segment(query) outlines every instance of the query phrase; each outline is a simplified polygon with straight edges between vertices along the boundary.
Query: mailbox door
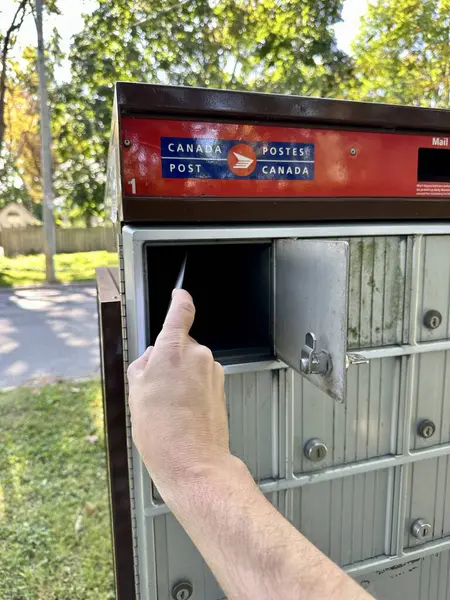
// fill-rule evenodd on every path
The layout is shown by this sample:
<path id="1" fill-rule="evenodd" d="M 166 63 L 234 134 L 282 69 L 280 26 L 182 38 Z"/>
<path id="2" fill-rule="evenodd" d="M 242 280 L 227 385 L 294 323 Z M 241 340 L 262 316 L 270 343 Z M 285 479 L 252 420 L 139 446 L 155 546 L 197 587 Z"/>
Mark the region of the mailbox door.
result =
<path id="1" fill-rule="evenodd" d="M 309 381 L 339 402 L 343 402 L 345 397 L 347 334 L 348 275 L 349 255 L 348 243 L 344 241 L 283 239 L 275 241 L 275 327 L 274 344 L 277 357 L 287 363 L 290 367 L 306 376 Z M 314 355 L 307 349 L 314 349 Z M 320 375 L 313 372 L 320 369 Z M 315 362 L 315 356 L 318 364 L 310 364 Z"/>

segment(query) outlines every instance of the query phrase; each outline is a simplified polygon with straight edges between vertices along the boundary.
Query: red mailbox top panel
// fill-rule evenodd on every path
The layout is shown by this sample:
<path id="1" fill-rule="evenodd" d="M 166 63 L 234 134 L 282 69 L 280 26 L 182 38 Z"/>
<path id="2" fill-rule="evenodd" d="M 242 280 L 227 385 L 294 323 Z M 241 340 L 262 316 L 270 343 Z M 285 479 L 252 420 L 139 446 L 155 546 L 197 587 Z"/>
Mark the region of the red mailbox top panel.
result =
<path id="1" fill-rule="evenodd" d="M 450 144 L 448 135 L 392 133 L 238 123 L 223 123 L 204 121 L 123 117 L 121 124 L 121 138 L 123 178 L 122 185 L 125 196 L 190 197 L 327 197 L 331 198 L 352 197 L 450 197 Z"/>
<path id="2" fill-rule="evenodd" d="M 116 90 L 106 196 L 113 217 L 123 222 L 162 222 L 166 223 L 209 222 L 262 222 L 421 219 L 450 219 L 450 111 L 301 97 L 131 83 L 117 83 Z"/>

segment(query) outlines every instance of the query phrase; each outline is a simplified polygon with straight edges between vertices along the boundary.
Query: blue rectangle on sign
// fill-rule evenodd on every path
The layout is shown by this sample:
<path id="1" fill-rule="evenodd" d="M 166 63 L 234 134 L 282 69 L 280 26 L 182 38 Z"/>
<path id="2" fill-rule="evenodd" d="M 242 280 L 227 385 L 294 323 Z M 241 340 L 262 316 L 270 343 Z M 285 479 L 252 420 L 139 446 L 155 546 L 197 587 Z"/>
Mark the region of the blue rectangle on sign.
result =
<path id="1" fill-rule="evenodd" d="M 161 137 L 162 177 L 167 178 L 219 179 L 290 180 L 314 180 L 315 145 L 311 143 L 251 141 L 239 140 L 226 140 L 210 138 L 183 138 Z"/>

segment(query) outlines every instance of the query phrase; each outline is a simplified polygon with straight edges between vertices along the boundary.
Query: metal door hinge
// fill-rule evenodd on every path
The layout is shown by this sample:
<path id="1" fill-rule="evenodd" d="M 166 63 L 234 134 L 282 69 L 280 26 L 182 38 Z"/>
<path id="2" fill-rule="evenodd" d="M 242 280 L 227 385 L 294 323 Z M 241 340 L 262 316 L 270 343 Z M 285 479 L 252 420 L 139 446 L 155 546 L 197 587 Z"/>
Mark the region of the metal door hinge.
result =
<path id="1" fill-rule="evenodd" d="M 330 354 L 324 350 L 316 351 L 316 345 L 317 341 L 314 333 L 308 332 L 305 337 L 305 344 L 302 349 L 301 354 L 300 369 L 303 374 L 316 374 L 324 376 L 329 374 L 332 369 L 332 362 Z"/>

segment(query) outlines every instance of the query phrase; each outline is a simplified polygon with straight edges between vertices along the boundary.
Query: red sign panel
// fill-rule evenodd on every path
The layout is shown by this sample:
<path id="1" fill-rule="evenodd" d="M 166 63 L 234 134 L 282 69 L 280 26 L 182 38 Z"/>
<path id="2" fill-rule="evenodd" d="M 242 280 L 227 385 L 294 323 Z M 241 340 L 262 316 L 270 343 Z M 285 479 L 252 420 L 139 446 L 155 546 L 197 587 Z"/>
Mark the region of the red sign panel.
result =
<path id="1" fill-rule="evenodd" d="M 450 197 L 450 149 L 448 136 L 372 132 L 259 125 L 185 121 L 124 117 L 121 122 L 123 188 L 125 196 L 193 197 L 197 196 L 242 197 Z"/>

